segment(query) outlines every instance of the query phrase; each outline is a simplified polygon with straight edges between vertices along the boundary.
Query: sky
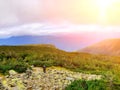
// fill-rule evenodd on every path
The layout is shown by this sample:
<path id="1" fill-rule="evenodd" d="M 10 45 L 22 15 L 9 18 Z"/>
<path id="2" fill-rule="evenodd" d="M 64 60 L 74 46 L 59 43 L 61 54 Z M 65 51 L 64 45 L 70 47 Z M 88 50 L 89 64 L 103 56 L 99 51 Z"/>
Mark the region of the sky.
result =
<path id="1" fill-rule="evenodd" d="M 119 19 L 120 13 L 120 0 L 0 0 L 0 38 L 9 38 L 13 36 L 32 35 L 51 35 L 61 33 L 67 33 L 94 32 L 120 32 L 120 17 Z"/>

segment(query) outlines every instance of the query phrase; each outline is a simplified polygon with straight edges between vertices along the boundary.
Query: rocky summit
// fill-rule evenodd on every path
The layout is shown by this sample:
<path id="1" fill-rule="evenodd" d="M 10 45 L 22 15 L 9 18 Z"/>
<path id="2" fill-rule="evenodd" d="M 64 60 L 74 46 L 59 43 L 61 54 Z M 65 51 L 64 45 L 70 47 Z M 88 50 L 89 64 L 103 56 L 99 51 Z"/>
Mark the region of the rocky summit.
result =
<path id="1" fill-rule="evenodd" d="M 70 84 L 75 80 L 83 79 L 88 80 L 93 80 L 97 79 L 98 80 L 102 78 L 102 76 L 100 75 L 86 74 L 75 72 L 70 71 L 64 68 L 58 67 L 51 67 L 47 68 L 46 73 L 43 72 L 43 68 L 39 67 L 36 67 L 32 68 L 32 70 L 28 69 L 25 73 L 20 74 L 14 71 L 15 70 L 10 70 L 9 73 L 10 74 L 1 78 L 0 79 L 0 90 L 64 90 L 66 86 Z"/>

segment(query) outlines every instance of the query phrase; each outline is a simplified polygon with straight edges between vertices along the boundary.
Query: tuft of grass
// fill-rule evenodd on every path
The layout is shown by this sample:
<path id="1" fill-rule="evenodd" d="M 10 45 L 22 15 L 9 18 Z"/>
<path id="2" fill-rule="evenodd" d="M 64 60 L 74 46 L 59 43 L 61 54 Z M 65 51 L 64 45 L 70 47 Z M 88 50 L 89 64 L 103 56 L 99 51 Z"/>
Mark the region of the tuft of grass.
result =
<path id="1" fill-rule="evenodd" d="M 73 82 L 71 84 L 65 88 L 65 90 L 111 90 L 110 87 L 107 86 L 107 83 L 102 80 L 93 80 L 89 81 L 81 80 L 77 80 Z"/>

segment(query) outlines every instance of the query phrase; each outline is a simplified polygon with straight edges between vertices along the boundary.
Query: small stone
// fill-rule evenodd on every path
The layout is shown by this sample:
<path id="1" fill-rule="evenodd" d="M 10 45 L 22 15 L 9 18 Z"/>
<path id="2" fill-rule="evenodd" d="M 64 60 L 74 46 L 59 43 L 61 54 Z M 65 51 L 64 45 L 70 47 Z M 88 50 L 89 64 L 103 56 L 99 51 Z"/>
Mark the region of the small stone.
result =
<path id="1" fill-rule="evenodd" d="M 9 74 L 12 75 L 16 75 L 17 73 L 17 72 L 13 70 L 9 70 Z"/>
<path id="2" fill-rule="evenodd" d="M 66 80 L 73 81 L 74 79 L 75 78 L 67 77 L 66 76 Z"/>

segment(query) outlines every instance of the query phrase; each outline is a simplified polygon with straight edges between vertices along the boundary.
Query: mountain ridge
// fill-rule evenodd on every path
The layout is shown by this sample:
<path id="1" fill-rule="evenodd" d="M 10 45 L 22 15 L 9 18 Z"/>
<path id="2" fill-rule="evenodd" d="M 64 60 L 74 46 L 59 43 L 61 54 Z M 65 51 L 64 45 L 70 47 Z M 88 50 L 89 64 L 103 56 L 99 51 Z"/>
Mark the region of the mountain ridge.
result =
<path id="1" fill-rule="evenodd" d="M 120 56 L 120 38 L 114 38 L 112 39 L 107 39 L 102 41 L 89 46 L 80 50 L 77 51 L 79 52 L 85 52 L 95 54 L 99 54 L 112 55 Z"/>
<path id="2" fill-rule="evenodd" d="M 80 32 L 82 33 L 76 32 L 78 33 L 60 33 L 53 35 L 37 35 L 39 36 L 34 35 L 30 36 L 32 35 L 15 36 L 12 36 L 8 38 L 0 38 L 0 45 L 16 45 L 31 44 L 52 44 L 59 48 L 60 49 L 67 51 L 75 51 L 86 47 L 90 45 L 100 41 L 103 40 L 111 38 L 120 38 L 120 32 L 113 32 L 115 33 L 105 32 L 106 33 L 102 32 Z"/>

